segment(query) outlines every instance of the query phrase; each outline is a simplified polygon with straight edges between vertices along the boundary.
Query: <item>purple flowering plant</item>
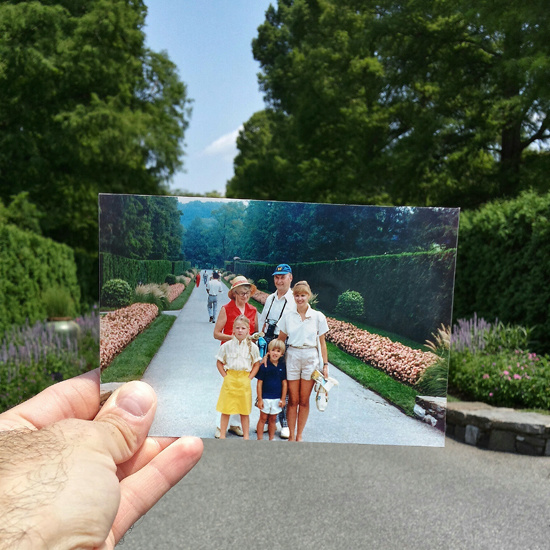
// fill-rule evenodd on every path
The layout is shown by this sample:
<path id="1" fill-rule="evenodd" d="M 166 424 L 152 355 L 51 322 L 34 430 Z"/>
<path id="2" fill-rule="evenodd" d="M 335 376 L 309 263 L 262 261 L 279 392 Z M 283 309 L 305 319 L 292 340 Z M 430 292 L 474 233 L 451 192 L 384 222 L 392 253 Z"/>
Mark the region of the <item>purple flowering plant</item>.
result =
<path id="1" fill-rule="evenodd" d="M 529 341 L 530 330 L 519 326 L 507 325 L 497 322 L 493 324 L 475 316 L 469 320 L 459 320 L 452 330 L 449 378 L 449 393 L 465 399 L 485 402 L 493 405 L 519 408 L 550 409 L 550 358 L 526 351 Z"/>
<path id="2" fill-rule="evenodd" d="M 75 320 L 80 327 L 80 335 L 76 337 L 61 336 L 50 322 L 38 322 L 33 325 L 26 324 L 20 327 L 14 327 L 5 332 L 0 342 L 0 413 L 33 396 L 54 383 L 99 367 L 99 314 L 96 308 L 92 312 Z"/>

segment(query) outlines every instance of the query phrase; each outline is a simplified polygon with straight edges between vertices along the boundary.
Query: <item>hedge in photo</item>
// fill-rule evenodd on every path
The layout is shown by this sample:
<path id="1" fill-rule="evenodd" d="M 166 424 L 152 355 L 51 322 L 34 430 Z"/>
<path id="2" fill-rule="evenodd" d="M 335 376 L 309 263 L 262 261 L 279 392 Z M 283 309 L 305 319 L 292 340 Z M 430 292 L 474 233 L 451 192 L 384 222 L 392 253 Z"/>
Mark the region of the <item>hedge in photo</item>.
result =
<path id="1" fill-rule="evenodd" d="M 360 317 L 361 321 L 369 325 L 400 334 L 418 342 L 424 342 L 441 324 L 450 325 L 456 248 L 421 252 L 383 255 L 353 258 L 347 260 L 297 263 L 292 265 L 294 281 L 306 279 L 318 297 L 319 309 L 329 313 L 335 312 L 340 294 L 351 287 L 363 297 L 368 306 Z M 275 268 L 276 264 L 240 262 L 236 261 L 237 272 L 253 279 L 268 278 Z"/>

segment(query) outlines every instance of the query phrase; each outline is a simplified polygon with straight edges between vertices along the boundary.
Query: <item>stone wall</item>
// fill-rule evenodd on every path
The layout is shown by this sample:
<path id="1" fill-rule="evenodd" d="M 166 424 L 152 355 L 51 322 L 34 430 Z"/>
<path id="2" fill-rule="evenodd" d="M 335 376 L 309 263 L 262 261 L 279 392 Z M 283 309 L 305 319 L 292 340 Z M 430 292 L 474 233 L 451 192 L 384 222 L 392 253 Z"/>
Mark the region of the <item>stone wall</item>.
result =
<path id="1" fill-rule="evenodd" d="M 550 456 L 550 416 L 534 413 L 522 412 L 507 408 L 499 408 L 477 402 L 447 403 L 446 434 L 454 439 L 471 445 L 496 451 L 511 452 L 536 456 Z"/>

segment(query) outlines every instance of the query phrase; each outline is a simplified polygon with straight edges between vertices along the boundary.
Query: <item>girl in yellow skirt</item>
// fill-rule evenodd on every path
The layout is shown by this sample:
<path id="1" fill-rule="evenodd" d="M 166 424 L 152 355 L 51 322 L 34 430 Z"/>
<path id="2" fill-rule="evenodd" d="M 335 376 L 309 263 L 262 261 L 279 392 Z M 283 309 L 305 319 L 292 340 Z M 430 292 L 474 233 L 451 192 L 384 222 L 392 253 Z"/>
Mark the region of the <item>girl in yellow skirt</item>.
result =
<path id="1" fill-rule="evenodd" d="M 216 408 L 221 413 L 220 439 L 225 439 L 229 419 L 231 414 L 240 414 L 244 439 L 249 439 L 249 417 L 252 407 L 252 399 L 251 380 L 255 377 L 260 365 L 260 356 L 258 346 L 249 338 L 250 322 L 246 316 L 240 315 L 234 321 L 232 339 L 222 345 L 216 357 L 218 369 L 223 378 L 223 382 Z"/>

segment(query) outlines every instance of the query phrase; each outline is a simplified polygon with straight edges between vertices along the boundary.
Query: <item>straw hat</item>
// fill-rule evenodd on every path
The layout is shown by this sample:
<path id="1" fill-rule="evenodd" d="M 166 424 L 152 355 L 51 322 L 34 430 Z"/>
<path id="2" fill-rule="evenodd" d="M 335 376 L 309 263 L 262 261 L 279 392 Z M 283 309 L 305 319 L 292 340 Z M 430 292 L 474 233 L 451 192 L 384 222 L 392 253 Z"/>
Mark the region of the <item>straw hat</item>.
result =
<path id="1" fill-rule="evenodd" d="M 257 287 L 249 282 L 244 276 L 236 276 L 232 281 L 230 290 L 228 292 L 228 296 L 230 299 L 234 299 L 234 291 L 237 287 L 245 285 L 251 286 L 250 287 L 251 296 L 257 292 Z"/>

